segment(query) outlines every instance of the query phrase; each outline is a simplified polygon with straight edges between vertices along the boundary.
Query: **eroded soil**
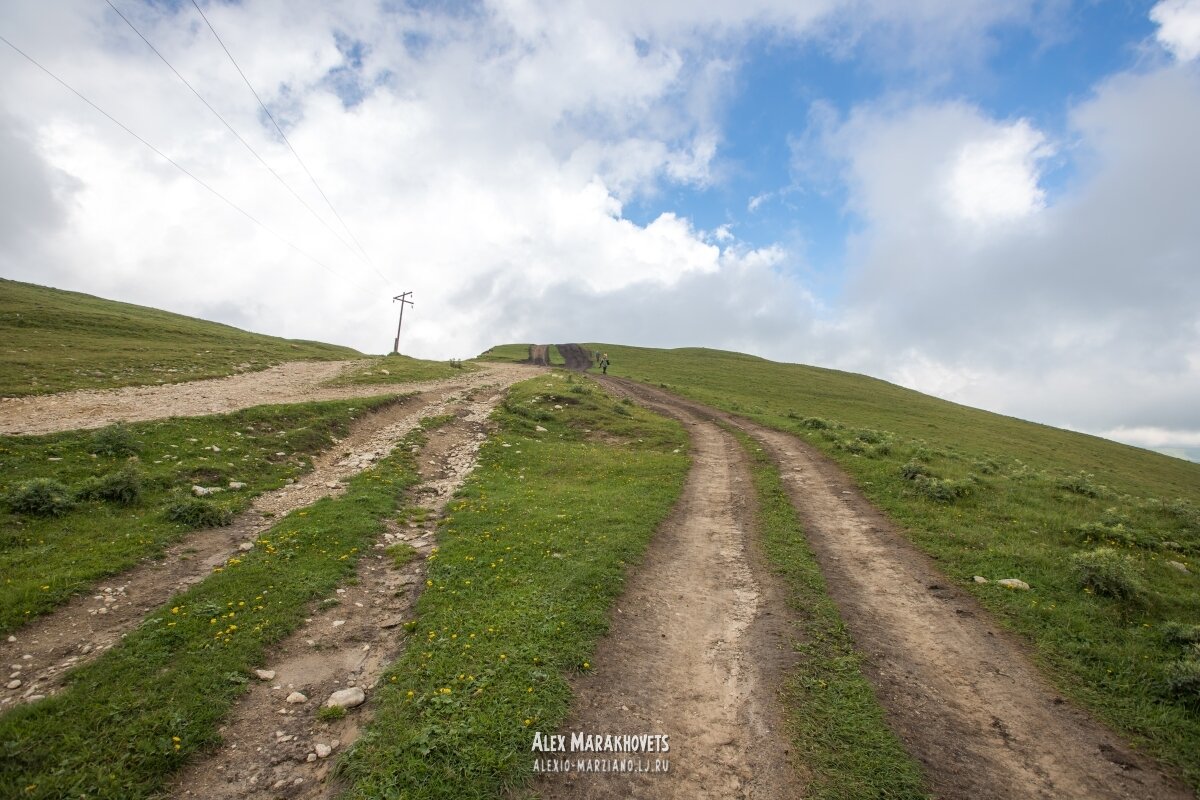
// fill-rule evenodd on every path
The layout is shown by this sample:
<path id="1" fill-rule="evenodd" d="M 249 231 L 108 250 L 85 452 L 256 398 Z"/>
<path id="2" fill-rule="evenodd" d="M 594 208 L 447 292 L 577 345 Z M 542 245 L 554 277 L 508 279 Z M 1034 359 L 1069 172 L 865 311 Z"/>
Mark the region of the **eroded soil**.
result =
<path id="1" fill-rule="evenodd" d="M 611 617 L 611 631 L 599 644 L 593 670 L 574 682 L 576 697 L 572 713 L 561 730 L 605 734 L 667 734 L 670 752 L 630 755 L 635 761 L 669 761 L 669 772 L 627 775 L 566 773 L 542 776 L 535 788 L 546 798 L 787 798 L 801 796 L 802 774 L 793 768 L 776 697 L 784 669 L 791 663 L 790 631 L 783 596 L 757 557 L 753 540 L 753 493 L 745 454 L 734 437 L 692 411 L 670 403 L 646 402 L 653 410 L 680 418 L 691 436 L 693 466 L 678 505 L 654 537 L 641 564 L 632 573 Z"/>
<path id="2" fill-rule="evenodd" d="M 182 798 L 313 798 L 334 796 L 338 787 L 329 774 L 337 755 L 354 740 L 370 716 L 372 690 L 385 668 L 401 654 L 405 642 L 404 626 L 423 585 L 426 556 L 434 545 L 436 523 L 450 497 L 474 467 L 480 445 L 486 438 L 489 414 L 502 399 L 506 386 L 494 386 L 469 398 L 457 394 L 423 411 L 422 417 L 453 413 L 455 421 L 431 432 L 418 461 L 423 482 L 410 492 L 412 504 L 428 510 L 424 522 L 390 523 L 372 553 L 360 559 L 355 578 L 315 608 L 303 626 L 272 649 L 265 666 L 275 677 L 255 684 L 232 709 L 221 728 L 222 746 L 192 760 L 173 780 L 171 795 Z M 323 721 L 317 716 L 321 705 L 335 691 L 359 686 L 366 695 L 365 703 L 349 710 L 343 719 Z M 401 541 L 413 547 L 417 556 L 400 568 L 383 549 Z M 288 703 L 285 699 L 295 691 L 304 695 L 304 702 Z"/>
<path id="3" fill-rule="evenodd" d="M 331 387 L 321 385 L 346 371 L 360 368 L 363 362 L 353 360 L 330 362 L 289 362 L 261 371 L 208 380 L 107 390 L 91 390 L 17 398 L 0 398 L 0 435 L 36 435 L 68 430 L 97 428 L 117 422 L 133 422 L 177 416 L 195 416 L 230 412 L 253 406 L 334 400 L 394 393 L 423 392 L 478 384 L 479 379 L 492 380 L 521 367 L 509 364 L 480 364 L 480 370 L 451 378 L 425 382 Z"/>
<path id="4" fill-rule="evenodd" d="M 661 403 L 702 417 L 727 421 L 755 437 L 774 456 L 838 608 L 866 662 L 866 670 L 893 728 L 920 763 L 932 792 L 938 797 L 1107 798 L 1193 798 L 1189 790 L 1091 716 L 1060 697 L 1032 664 L 1028 647 L 998 628 L 981 606 L 912 545 L 893 524 L 865 500 L 842 469 L 800 439 L 642 385 L 607 378 L 606 385 L 619 385 L 645 402 Z"/>

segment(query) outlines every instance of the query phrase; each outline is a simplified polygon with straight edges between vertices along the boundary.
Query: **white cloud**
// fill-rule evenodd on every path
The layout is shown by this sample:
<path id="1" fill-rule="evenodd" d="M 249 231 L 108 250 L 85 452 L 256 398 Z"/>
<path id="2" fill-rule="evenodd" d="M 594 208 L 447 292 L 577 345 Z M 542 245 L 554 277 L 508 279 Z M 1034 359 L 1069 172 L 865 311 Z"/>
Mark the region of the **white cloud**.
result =
<path id="1" fill-rule="evenodd" d="M 1179 61 L 1189 61 L 1200 56 L 1200 0 L 1162 0 L 1150 10 L 1150 17 L 1158 26 L 1155 36 L 1161 45 L 1171 52 Z"/>
<path id="2" fill-rule="evenodd" d="M 950 167 L 946 188 L 951 211 L 962 218 L 977 224 L 1018 219 L 1043 208 L 1045 194 L 1038 184 L 1037 160 L 1048 155 L 1044 136 L 1023 119 L 995 130 L 994 136 L 965 142 L 960 148 Z"/>

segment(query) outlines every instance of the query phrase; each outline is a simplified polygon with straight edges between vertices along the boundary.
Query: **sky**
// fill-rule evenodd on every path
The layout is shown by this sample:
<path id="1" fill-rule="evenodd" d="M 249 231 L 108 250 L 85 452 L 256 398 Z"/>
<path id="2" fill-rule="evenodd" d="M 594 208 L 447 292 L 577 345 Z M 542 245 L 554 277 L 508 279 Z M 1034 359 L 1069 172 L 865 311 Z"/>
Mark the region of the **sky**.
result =
<path id="1" fill-rule="evenodd" d="M 912 0 L 604 0 L 376 0 L 196 0 L 3 0 L 0 34 L 93 105 L 0 41 L 0 276 L 168 309 L 275 335 L 331 341 L 378 354 L 392 348 L 399 292 L 412 291 L 400 350 L 426 358 L 470 357 L 496 343 L 598 341 L 663 347 L 708 346 L 865 373 L 958 402 L 1200 460 L 1200 0 Z"/>

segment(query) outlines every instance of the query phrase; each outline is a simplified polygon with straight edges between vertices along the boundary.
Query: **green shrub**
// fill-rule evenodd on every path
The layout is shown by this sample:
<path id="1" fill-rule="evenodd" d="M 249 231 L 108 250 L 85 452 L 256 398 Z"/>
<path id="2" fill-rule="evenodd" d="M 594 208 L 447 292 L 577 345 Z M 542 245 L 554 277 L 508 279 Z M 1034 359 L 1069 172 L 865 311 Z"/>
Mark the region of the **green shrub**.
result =
<path id="1" fill-rule="evenodd" d="M 1097 486 L 1092 482 L 1093 476 L 1083 472 L 1059 480 L 1056 485 L 1061 489 L 1090 498 L 1097 498 L 1101 496 L 1103 487 Z"/>
<path id="2" fill-rule="evenodd" d="M 861 429 L 856 434 L 856 438 L 860 441 L 870 444 L 879 444 L 885 441 L 888 436 L 884 433 L 876 430 L 868 429 Z"/>
<path id="3" fill-rule="evenodd" d="M 971 490 L 970 484 L 962 482 L 947 480 L 929 476 L 920 476 L 913 480 L 918 494 L 930 500 L 940 503 L 951 503 L 960 498 L 967 496 Z"/>
<path id="4" fill-rule="evenodd" d="M 916 480 L 923 477 L 932 477 L 931 471 L 922 464 L 914 460 L 908 462 L 901 467 L 901 476 L 908 480 Z"/>
<path id="5" fill-rule="evenodd" d="M 832 428 L 833 424 L 829 421 L 819 417 L 805 417 L 800 423 L 802 427 L 813 430 L 820 430 Z"/>
<path id="6" fill-rule="evenodd" d="M 141 477 L 136 469 L 131 465 L 118 471 L 109 473 L 101 477 L 93 477 L 84 482 L 76 493 L 77 500 L 101 500 L 126 505 L 136 504 L 141 498 L 142 486 Z"/>
<path id="7" fill-rule="evenodd" d="M 1200 703 L 1200 659 L 1194 658 L 1187 658 L 1167 664 L 1167 687 L 1172 694 L 1193 703 Z"/>
<path id="8" fill-rule="evenodd" d="M 318 719 L 324 722 L 331 722 L 341 719 L 347 715 L 346 709 L 342 706 L 325 706 L 320 708 L 317 714 Z"/>
<path id="9" fill-rule="evenodd" d="M 1127 600 L 1136 599 L 1144 593 L 1144 587 L 1136 564 L 1133 559 L 1110 548 L 1102 547 L 1091 551 L 1075 553 L 1070 559 L 1080 587 L 1099 595 Z"/>
<path id="10" fill-rule="evenodd" d="M 7 496 L 7 502 L 13 511 L 41 516 L 61 516 L 70 511 L 74 504 L 72 494 L 69 488 L 61 482 L 47 478 L 36 478 L 21 483 Z"/>
<path id="11" fill-rule="evenodd" d="M 1188 624 L 1171 621 L 1162 625 L 1162 631 L 1166 639 L 1171 643 L 1183 645 L 1200 643 L 1200 625 L 1192 624 Z"/>
<path id="12" fill-rule="evenodd" d="M 208 500 L 200 498 L 191 497 L 183 499 L 169 507 L 166 512 L 166 517 L 170 520 L 184 525 L 192 529 L 227 526 L 232 522 L 233 515 L 230 511 L 219 506 Z"/>
<path id="13" fill-rule="evenodd" d="M 124 457 L 136 454 L 140 449 L 131 432 L 121 424 L 117 423 L 100 429 L 92 435 L 89 452 L 110 457 Z"/>

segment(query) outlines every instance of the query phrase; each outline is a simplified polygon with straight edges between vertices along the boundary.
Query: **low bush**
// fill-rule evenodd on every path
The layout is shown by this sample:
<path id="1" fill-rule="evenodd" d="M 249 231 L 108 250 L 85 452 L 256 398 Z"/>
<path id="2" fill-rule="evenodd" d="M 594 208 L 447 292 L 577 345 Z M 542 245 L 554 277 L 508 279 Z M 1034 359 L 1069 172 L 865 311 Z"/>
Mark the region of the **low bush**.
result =
<path id="1" fill-rule="evenodd" d="M 110 457 L 125 457 L 135 455 L 141 449 L 130 430 L 118 423 L 100 429 L 93 434 L 91 440 L 91 446 L 89 452 Z"/>
<path id="2" fill-rule="evenodd" d="M 1200 658 L 1193 657 L 1179 660 L 1167 665 L 1167 687 L 1172 694 L 1194 704 L 1200 704 Z"/>
<path id="3" fill-rule="evenodd" d="M 136 468 L 131 465 L 123 469 L 102 476 L 88 479 L 76 492 L 76 498 L 81 501 L 96 500 L 113 502 L 123 505 L 135 505 L 142 497 L 142 479 Z"/>
<path id="4" fill-rule="evenodd" d="M 20 483 L 6 498 L 9 505 L 14 512 L 43 516 L 60 516 L 70 511 L 74 505 L 72 492 L 64 483 L 48 478 L 36 478 Z"/>
<path id="5" fill-rule="evenodd" d="M 969 483 L 942 479 L 929 476 L 920 476 L 913 480 L 918 494 L 930 500 L 940 503 L 951 503 L 970 494 L 972 488 Z"/>
<path id="6" fill-rule="evenodd" d="M 1103 487 L 1093 484 L 1093 475 L 1081 472 L 1059 480 L 1056 484 L 1058 488 L 1083 496 L 1091 498 L 1097 498 L 1101 496 Z"/>
<path id="7" fill-rule="evenodd" d="M 1076 553 L 1071 558 L 1072 566 L 1079 584 L 1084 590 L 1099 595 L 1126 600 L 1138 599 L 1144 592 L 1144 587 L 1136 564 L 1132 558 L 1110 548 L 1102 547 L 1089 551 Z"/>
<path id="8" fill-rule="evenodd" d="M 232 523 L 233 515 L 230 511 L 219 506 L 208 500 L 193 497 L 183 499 L 167 508 L 166 517 L 170 520 L 184 525 L 192 529 L 227 526 Z"/>
<path id="9" fill-rule="evenodd" d="M 1200 625 L 1181 623 L 1172 621 L 1163 624 L 1162 629 L 1164 636 L 1170 643 L 1183 645 L 1192 644 L 1200 644 Z"/>

